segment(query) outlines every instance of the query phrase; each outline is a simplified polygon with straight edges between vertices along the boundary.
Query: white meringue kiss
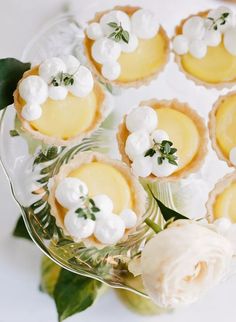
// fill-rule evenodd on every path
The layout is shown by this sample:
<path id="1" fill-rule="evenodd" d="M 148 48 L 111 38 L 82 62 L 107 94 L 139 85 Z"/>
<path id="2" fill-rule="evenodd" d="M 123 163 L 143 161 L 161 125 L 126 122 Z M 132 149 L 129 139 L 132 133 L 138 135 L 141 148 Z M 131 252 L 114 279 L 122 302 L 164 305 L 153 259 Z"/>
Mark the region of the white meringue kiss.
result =
<path id="1" fill-rule="evenodd" d="M 138 38 L 145 39 L 150 39 L 154 37 L 158 33 L 160 26 L 155 15 L 150 11 L 145 9 L 138 9 L 131 17 L 131 19 L 132 29 Z"/>
<path id="2" fill-rule="evenodd" d="M 156 153 L 153 157 L 153 164 L 152 173 L 157 177 L 165 177 L 169 176 L 176 171 L 178 167 L 175 165 L 169 163 L 167 159 L 163 160 L 162 164 L 158 164 L 157 158 L 157 154 Z"/>
<path id="3" fill-rule="evenodd" d="M 190 18 L 184 23 L 183 28 L 183 35 L 189 39 L 192 40 L 199 40 L 203 39 L 206 30 L 205 28 L 204 19 L 200 17 L 196 16 Z"/>
<path id="4" fill-rule="evenodd" d="M 144 130 L 140 130 L 135 132 L 134 132 L 129 135 L 126 141 L 125 147 L 125 151 L 126 153 L 132 161 L 136 156 L 138 156 L 143 155 L 151 146 L 149 134 L 145 131 Z"/>
<path id="5" fill-rule="evenodd" d="M 114 33 L 114 28 L 110 27 L 108 24 L 108 23 L 113 22 L 117 23 L 117 24 L 122 26 L 123 29 L 129 32 L 131 27 L 130 19 L 128 15 L 124 12 L 119 10 L 113 10 L 103 15 L 100 21 L 100 23 L 103 33 L 107 36 L 109 36 L 113 31 Z"/>
<path id="6" fill-rule="evenodd" d="M 80 66 L 78 71 L 74 76 L 74 83 L 73 85 L 68 87 L 70 92 L 74 95 L 80 97 L 84 97 L 88 95 L 93 89 L 94 84 L 94 80 L 91 72 L 88 68 L 84 66 Z"/>
<path id="7" fill-rule="evenodd" d="M 90 219 L 86 219 L 82 217 L 78 217 L 78 215 L 75 211 L 77 210 L 76 206 L 75 208 L 68 211 L 65 217 L 64 222 L 65 227 L 67 231 L 73 238 L 76 242 L 78 242 L 82 239 L 90 237 L 94 232 L 95 228 L 95 221 L 94 221 Z"/>
<path id="8" fill-rule="evenodd" d="M 99 194 L 101 195 L 97 195 L 92 198 L 95 203 L 96 207 L 98 207 L 99 208 L 101 213 L 107 215 L 111 214 L 113 210 L 113 203 L 111 199 L 106 195 L 104 194 Z"/>
<path id="9" fill-rule="evenodd" d="M 22 117 L 26 120 L 28 121 L 32 121 L 36 120 L 40 118 L 42 114 L 42 110 L 40 105 L 33 103 L 27 103 L 27 104 L 23 106 L 21 113 Z"/>
<path id="10" fill-rule="evenodd" d="M 68 74 L 72 74 L 72 75 L 78 71 L 80 64 L 80 62 L 75 56 L 71 55 L 65 55 L 60 57 L 63 61 L 66 66 L 66 71 Z"/>
<path id="11" fill-rule="evenodd" d="M 203 39 L 203 40 L 206 44 L 208 46 L 214 47 L 218 46 L 221 42 L 222 38 L 222 36 L 220 32 L 216 30 L 207 30 Z"/>
<path id="12" fill-rule="evenodd" d="M 151 135 L 151 141 L 154 142 L 160 143 L 165 140 L 169 140 L 169 137 L 167 132 L 163 130 L 159 129 L 158 129 L 154 131 L 153 131 Z"/>
<path id="13" fill-rule="evenodd" d="M 30 103 L 35 103 L 40 104 L 44 103 L 47 99 L 48 95 L 48 87 L 46 83 L 41 77 L 34 75 L 25 78 L 20 82 L 19 89 L 19 93 L 22 98 L 27 102 Z"/>
<path id="14" fill-rule="evenodd" d="M 229 154 L 229 159 L 231 163 L 235 166 L 236 166 L 236 147 L 232 148 Z"/>
<path id="15" fill-rule="evenodd" d="M 82 201 L 80 197 L 83 196 L 87 195 L 88 191 L 88 189 L 85 183 L 78 179 L 77 178 L 67 177 L 62 180 L 58 185 L 55 192 L 55 196 L 58 202 L 65 208 L 70 209 L 77 206 L 77 209 L 81 204 L 82 206 Z"/>
<path id="16" fill-rule="evenodd" d="M 115 79 L 119 78 L 121 71 L 121 67 L 119 63 L 115 61 L 113 62 L 108 62 L 103 65 L 101 71 L 103 76 L 107 79 L 111 81 L 115 80 Z"/>
<path id="17" fill-rule="evenodd" d="M 53 100 L 64 100 L 66 97 L 68 93 L 68 89 L 66 87 L 62 86 L 56 86 L 50 85 L 48 89 L 48 96 Z"/>
<path id="18" fill-rule="evenodd" d="M 114 214 L 111 214 L 111 215 L 104 217 L 99 218 L 96 220 L 96 224 L 94 234 L 97 240 L 103 244 L 109 245 L 113 245 L 117 243 L 124 236 L 125 230 L 125 225 L 123 220 L 118 216 Z"/>
<path id="19" fill-rule="evenodd" d="M 130 229 L 136 226 L 137 222 L 137 216 L 135 212 L 131 209 L 125 209 L 120 213 L 119 217 L 123 220 L 125 224 L 125 228 Z"/>
<path id="20" fill-rule="evenodd" d="M 103 64 L 108 62 L 112 62 L 116 61 L 119 57 L 121 53 L 121 48 L 120 44 L 110 39 L 106 38 L 102 38 L 95 41 L 92 46 L 92 56 L 98 63 Z"/>
<path id="21" fill-rule="evenodd" d="M 53 57 L 45 60 L 39 67 L 39 74 L 48 84 L 52 81 L 53 77 L 57 76 L 60 73 L 65 73 L 66 71 L 66 66 L 62 59 L 61 59 L 57 57 Z"/>
<path id="22" fill-rule="evenodd" d="M 224 35 L 224 45 L 227 51 L 232 55 L 236 56 L 236 27 L 227 29 Z"/>
<path id="23" fill-rule="evenodd" d="M 145 157 L 142 155 L 138 156 L 136 156 L 133 158 L 132 169 L 133 172 L 136 176 L 146 178 L 144 177 L 148 177 L 152 172 L 153 168 L 153 162 L 151 158 L 149 156 Z"/>
<path id="24" fill-rule="evenodd" d="M 123 40 L 121 43 L 121 48 L 122 52 L 129 53 L 133 52 L 137 49 L 139 42 L 137 36 L 132 33 L 132 35 L 130 32 L 129 36 L 129 40 L 128 43 L 125 43 Z"/>
<path id="25" fill-rule="evenodd" d="M 174 38 L 173 43 L 173 50 L 179 55 L 183 55 L 187 53 L 189 49 L 189 42 L 187 38 L 183 35 L 178 35 Z"/>
<path id="26" fill-rule="evenodd" d="M 90 24 L 89 24 L 86 30 L 86 31 L 88 38 L 93 39 L 91 40 L 96 40 L 102 38 L 104 35 L 103 31 L 100 24 L 95 22 L 94 22 Z"/>
<path id="27" fill-rule="evenodd" d="M 205 42 L 201 40 L 192 40 L 189 45 L 189 51 L 192 56 L 198 59 L 200 59 L 204 57 L 207 53 L 207 46 Z"/>
<path id="28" fill-rule="evenodd" d="M 156 129 L 158 124 L 158 118 L 157 114 L 154 109 L 148 106 L 144 106 L 135 108 L 127 115 L 126 120 L 126 126 L 129 131 L 132 132 L 140 130 L 145 130 L 149 133 L 150 133 Z"/>

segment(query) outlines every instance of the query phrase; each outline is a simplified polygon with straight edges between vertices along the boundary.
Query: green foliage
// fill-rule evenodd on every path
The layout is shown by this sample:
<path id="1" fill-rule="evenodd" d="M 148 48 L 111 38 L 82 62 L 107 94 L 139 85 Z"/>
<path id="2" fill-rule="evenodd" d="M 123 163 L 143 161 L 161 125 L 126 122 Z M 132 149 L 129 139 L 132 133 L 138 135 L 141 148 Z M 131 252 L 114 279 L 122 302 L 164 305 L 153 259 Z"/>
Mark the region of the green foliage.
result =
<path id="1" fill-rule="evenodd" d="M 30 69 L 30 63 L 24 63 L 20 61 L 13 58 L 7 58 L 3 59 L 0 59 L 0 110 L 3 109 L 9 105 L 13 103 L 14 99 L 13 98 L 13 93 L 17 86 L 18 81 L 22 78 L 24 72 Z"/>

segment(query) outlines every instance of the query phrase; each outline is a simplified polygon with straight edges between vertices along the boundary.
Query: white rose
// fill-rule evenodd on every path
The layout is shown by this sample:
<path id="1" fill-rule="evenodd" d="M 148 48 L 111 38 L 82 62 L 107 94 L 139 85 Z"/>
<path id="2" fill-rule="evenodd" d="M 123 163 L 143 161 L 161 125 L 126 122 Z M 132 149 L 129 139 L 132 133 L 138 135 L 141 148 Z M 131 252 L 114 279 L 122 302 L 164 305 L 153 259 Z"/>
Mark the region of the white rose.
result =
<path id="1" fill-rule="evenodd" d="M 170 225 L 169 228 L 159 233 L 145 245 L 141 258 L 141 266 L 143 282 L 147 292 L 151 299 L 158 305 L 162 307 L 171 308 L 189 304 L 194 302 L 210 288 L 218 283 L 224 277 L 228 270 L 232 260 L 233 252 L 232 248 L 228 240 L 216 232 L 198 223 L 188 220 L 179 220 Z"/>

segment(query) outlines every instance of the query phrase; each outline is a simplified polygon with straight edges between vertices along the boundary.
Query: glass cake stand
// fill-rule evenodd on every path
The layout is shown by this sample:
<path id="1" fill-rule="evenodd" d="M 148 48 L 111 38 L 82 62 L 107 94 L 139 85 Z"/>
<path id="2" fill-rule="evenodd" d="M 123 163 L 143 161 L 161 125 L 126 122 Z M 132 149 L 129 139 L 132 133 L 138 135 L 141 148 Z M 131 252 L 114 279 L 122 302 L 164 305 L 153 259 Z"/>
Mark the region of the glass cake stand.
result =
<path id="1" fill-rule="evenodd" d="M 130 235 L 127 241 L 120 243 L 113 247 L 109 246 L 99 250 L 93 247 L 86 248 L 83 243 L 75 243 L 56 225 L 55 220 L 50 211 L 50 206 L 47 200 L 50 187 L 50 180 L 60 169 L 61 165 L 66 164 L 80 151 L 94 150 L 105 153 L 114 158 L 120 159 L 115 138 L 116 129 L 123 115 L 142 100 L 150 98 L 167 99 L 177 98 L 181 101 L 186 101 L 206 119 L 213 103 L 219 95 L 218 91 L 195 86 L 193 82 L 189 81 L 178 70 L 171 57 L 170 62 L 161 75 L 148 86 L 144 86 L 138 89 L 129 89 L 121 90 L 117 88 L 106 87 L 106 103 L 109 108 L 107 118 L 96 132 L 90 137 L 71 147 L 61 147 L 47 146 L 41 142 L 34 139 L 22 131 L 13 106 L 8 106 L 2 114 L 0 126 L 0 149 L 1 161 L 10 182 L 13 195 L 20 208 L 25 223 L 30 236 L 43 252 L 59 265 L 73 272 L 99 280 L 113 287 L 125 288 L 145 296 L 141 291 L 129 284 L 127 265 L 139 256 L 144 244 L 153 235 L 153 231 L 144 223 L 140 224 L 136 232 Z M 156 203 L 147 188 L 148 185 L 159 199 L 168 206 L 181 212 L 190 217 L 201 217 L 206 215 L 205 203 L 208 197 L 208 193 L 213 187 L 217 180 L 230 171 L 225 163 L 217 159 L 209 144 L 209 152 L 205 162 L 200 171 L 176 183 L 151 183 L 146 180 L 141 181 L 148 194 L 148 206 L 143 218 L 149 217 L 159 223 L 163 221 Z M 66 14 L 58 17 L 43 28 L 35 37 L 26 48 L 23 57 L 23 61 L 30 61 L 33 65 L 38 63 L 47 57 L 72 53 L 86 64 L 82 45 L 83 31 L 75 16 Z M 12 130 L 16 130 L 19 136 L 12 136 Z"/>

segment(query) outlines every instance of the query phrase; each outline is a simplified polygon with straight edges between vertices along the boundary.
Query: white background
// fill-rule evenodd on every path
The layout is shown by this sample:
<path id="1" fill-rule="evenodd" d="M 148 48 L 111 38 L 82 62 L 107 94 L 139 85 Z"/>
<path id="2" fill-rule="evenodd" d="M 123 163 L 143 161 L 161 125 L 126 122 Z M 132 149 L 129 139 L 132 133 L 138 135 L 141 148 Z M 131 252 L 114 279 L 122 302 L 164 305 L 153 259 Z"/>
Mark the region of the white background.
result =
<path id="1" fill-rule="evenodd" d="M 0 168 L 0 322 L 57 322 L 56 313 L 53 301 L 49 297 L 38 290 L 39 280 L 39 268 L 41 256 L 40 250 L 34 245 L 27 241 L 11 237 L 12 230 L 20 212 L 12 198 L 7 179 Z M 90 322 L 94 321 L 133 322 L 151 322 L 155 321 L 166 322 L 195 322 L 199 321 L 230 322 L 236 322 L 236 278 L 232 278 L 225 283 L 220 285 L 197 303 L 187 308 L 177 311 L 173 314 L 149 318 L 136 315 L 127 310 L 119 301 L 112 291 L 103 296 L 94 306 L 86 311 L 67 320 L 71 322 L 75 321 Z M 20 58 L 25 45 L 48 19 L 52 18 L 66 8 L 69 3 L 63 0 L 0 0 L 0 58 L 11 56 Z M 171 19 L 176 23 L 181 16 L 185 16 L 189 14 L 211 6 L 215 6 L 221 1 L 213 0 L 163 0 L 135 1 L 129 0 L 130 4 L 147 5 L 159 12 L 165 12 L 165 18 L 163 24 Z M 96 0 L 97 7 L 105 3 L 109 8 L 115 4 L 122 4 L 129 1 Z M 83 3 L 83 10 L 89 3 L 85 0 L 76 0 L 71 2 L 73 9 L 78 8 L 78 3 Z M 169 34 L 173 31 L 170 27 Z"/>

